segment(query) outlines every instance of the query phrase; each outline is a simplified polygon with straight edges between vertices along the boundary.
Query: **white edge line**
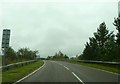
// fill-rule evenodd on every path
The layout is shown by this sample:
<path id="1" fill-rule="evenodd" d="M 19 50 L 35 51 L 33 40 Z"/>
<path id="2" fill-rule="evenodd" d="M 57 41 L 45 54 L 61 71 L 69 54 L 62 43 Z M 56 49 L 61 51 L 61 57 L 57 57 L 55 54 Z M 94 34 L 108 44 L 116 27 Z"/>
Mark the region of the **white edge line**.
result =
<path id="1" fill-rule="evenodd" d="M 120 74 L 108 71 L 100 69 L 94 68 L 101 71 L 103 71 L 109 73 L 116 75 L 120 75 Z"/>
<path id="2" fill-rule="evenodd" d="M 90 68 L 97 70 L 98 70 L 109 73 L 116 75 L 120 75 L 119 73 L 116 73 L 105 70 L 100 69 L 93 67 L 82 65 L 80 66 L 82 66 Z"/>
<path id="3" fill-rule="evenodd" d="M 68 71 L 69 69 L 69 68 L 65 66 L 64 66 Z"/>
<path id="4" fill-rule="evenodd" d="M 86 84 L 73 72 L 72 73 L 82 84 Z"/>
<path id="5" fill-rule="evenodd" d="M 45 63 L 44 61 L 44 64 L 39 68 L 35 70 L 31 73 L 24 77 L 20 79 L 14 83 L 12 84 L 16 84 L 21 81 L 27 78 L 38 71 L 39 70 L 43 67 L 44 67 Z"/>

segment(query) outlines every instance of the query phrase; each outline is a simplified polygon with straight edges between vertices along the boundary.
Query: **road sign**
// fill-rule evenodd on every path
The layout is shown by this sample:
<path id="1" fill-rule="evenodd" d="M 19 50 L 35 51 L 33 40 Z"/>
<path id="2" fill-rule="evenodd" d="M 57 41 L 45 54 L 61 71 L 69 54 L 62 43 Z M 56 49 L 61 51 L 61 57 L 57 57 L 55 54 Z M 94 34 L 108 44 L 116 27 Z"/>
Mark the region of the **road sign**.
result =
<path id="1" fill-rule="evenodd" d="M 9 29 L 5 29 L 3 30 L 2 43 L 2 55 L 3 53 L 2 60 L 2 66 L 6 65 L 5 60 L 6 56 L 5 58 L 6 49 L 9 47 L 10 35 L 10 30 Z"/>
<path id="2" fill-rule="evenodd" d="M 2 48 L 8 48 L 9 47 L 10 35 L 10 30 L 9 29 L 5 29 L 3 30 L 2 43 Z"/>

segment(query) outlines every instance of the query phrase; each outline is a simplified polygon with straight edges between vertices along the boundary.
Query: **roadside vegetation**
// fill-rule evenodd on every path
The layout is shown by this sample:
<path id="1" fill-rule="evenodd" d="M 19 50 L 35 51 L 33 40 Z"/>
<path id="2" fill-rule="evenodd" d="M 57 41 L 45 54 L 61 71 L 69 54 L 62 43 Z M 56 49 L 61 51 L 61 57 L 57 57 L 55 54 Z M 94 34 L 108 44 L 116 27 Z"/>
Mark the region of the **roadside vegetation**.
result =
<path id="1" fill-rule="evenodd" d="M 97 29 L 97 32 L 92 33 L 94 34 L 94 37 L 90 37 L 89 40 L 89 42 L 86 42 L 84 51 L 82 52 L 84 53 L 79 56 L 79 59 L 86 60 L 90 60 L 105 61 L 113 61 L 120 62 L 120 18 L 116 18 L 118 19 L 115 19 L 113 24 L 116 28 L 117 32 L 116 36 L 113 32 L 114 31 L 109 32 L 108 28 L 105 23 L 106 22 L 101 23 Z"/>
<path id="2" fill-rule="evenodd" d="M 2 56 L 0 54 L 0 66 L 2 66 Z"/>
<path id="3" fill-rule="evenodd" d="M 5 50 L 5 54 L 2 58 L 3 62 L 4 60 L 4 65 L 5 65 L 18 62 L 30 60 L 33 60 L 37 57 L 38 51 L 33 51 L 28 48 L 21 48 L 17 51 L 16 51 L 10 47 Z M 4 57 L 5 57 L 5 58 L 4 59 Z"/>
<path id="4" fill-rule="evenodd" d="M 62 60 L 60 61 L 64 60 L 62 61 L 66 60 L 69 60 L 69 57 L 65 54 L 63 54 L 60 50 L 57 54 L 56 52 L 54 56 L 49 56 L 48 55 L 47 60 Z"/>
<path id="5" fill-rule="evenodd" d="M 15 82 L 20 79 L 29 74 L 35 70 L 43 65 L 45 63 L 41 60 L 38 61 L 24 66 L 14 68 L 7 70 L 2 73 L 2 84 L 13 84 L 11 83 Z"/>

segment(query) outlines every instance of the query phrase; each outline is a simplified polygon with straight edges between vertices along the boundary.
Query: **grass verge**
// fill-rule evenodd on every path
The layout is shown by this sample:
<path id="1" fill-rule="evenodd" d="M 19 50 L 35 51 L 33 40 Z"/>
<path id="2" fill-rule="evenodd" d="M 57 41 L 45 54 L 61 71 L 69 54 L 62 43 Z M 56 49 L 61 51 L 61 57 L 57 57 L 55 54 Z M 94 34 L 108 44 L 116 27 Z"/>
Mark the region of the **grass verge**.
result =
<path id="1" fill-rule="evenodd" d="M 32 72 L 38 68 L 43 65 L 44 62 L 42 61 L 39 61 L 26 65 L 20 67 L 14 68 L 11 69 L 3 72 L 2 75 L 2 84 L 15 82 L 16 81 L 20 79 L 21 78 L 22 78 Z"/>
<path id="2" fill-rule="evenodd" d="M 120 70 L 118 69 L 119 67 L 114 65 L 102 64 L 88 63 L 79 62 L 75 61 L 70 61 L 70 63 L 79 64 L 85 66 L 91 67 L 103 70 L 110 71 L 111 72 L 120 74 Z"/>

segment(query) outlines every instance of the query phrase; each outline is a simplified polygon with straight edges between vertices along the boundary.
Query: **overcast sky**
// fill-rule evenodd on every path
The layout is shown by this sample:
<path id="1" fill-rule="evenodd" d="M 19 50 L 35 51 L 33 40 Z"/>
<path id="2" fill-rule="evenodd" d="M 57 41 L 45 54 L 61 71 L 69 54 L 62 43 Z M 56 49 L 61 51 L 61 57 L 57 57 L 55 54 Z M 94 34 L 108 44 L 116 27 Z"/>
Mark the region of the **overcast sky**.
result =
<path id="1" fill-rule="evenodd" d="M 118 0 L 67 0 L 18 0 L 3 0 L 0 6 L 2 14 L 3 15 L 0 15 L 1 19 L 0 26 L 0 42 L 1 44 L 2 36 L 2 30 L 7 28 L 11 30 L 11 33 L 10 46 L 17 51 L 17 49 L 25 47 L 27 47 L 33 50 L 38 50 L 40 54 L 42 57 L 46 57 L 49 55 L 54 55 L 55 52 L 61 51 L 69 56 L 74 56 L 77 54 L 81 54 L 84 48 L 85 43 L 90 39 L 88 38 L 93 36 L 93 32 L 96 32 L 97 27 L 98 28 L 99 24 L 105 21 L 109 30 L 112 31 L 116 31 L 114 26 L 113 25 L 114 17 L 117 17 L 118 13 Z"/>

